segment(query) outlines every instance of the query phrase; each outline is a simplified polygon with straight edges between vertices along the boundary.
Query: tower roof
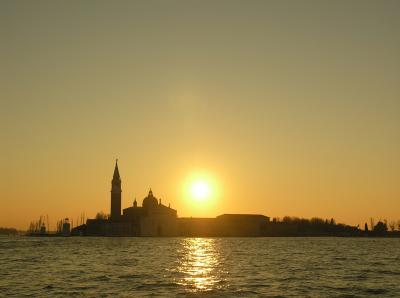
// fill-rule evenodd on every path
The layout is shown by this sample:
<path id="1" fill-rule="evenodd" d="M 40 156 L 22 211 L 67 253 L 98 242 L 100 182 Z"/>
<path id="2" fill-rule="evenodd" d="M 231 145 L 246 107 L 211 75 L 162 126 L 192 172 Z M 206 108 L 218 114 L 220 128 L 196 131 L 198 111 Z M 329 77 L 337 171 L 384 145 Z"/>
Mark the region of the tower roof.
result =
<path id="1" fill-rule="evenodd" d="M 120 179 L 120 176 L 118 166 L 118 159 L 116 159 L 115 167 L 113 177 L 113 179 Z"/>

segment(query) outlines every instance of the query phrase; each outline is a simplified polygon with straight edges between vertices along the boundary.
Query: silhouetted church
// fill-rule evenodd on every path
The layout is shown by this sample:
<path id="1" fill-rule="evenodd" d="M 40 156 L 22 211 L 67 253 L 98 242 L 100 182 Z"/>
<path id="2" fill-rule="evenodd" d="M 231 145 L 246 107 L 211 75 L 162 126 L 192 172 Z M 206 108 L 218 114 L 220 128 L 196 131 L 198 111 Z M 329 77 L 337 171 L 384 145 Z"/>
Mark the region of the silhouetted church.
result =
<path id="1" fill-rule="evenodd" d="M 142 207 L 139 207 L 135 198 L 132 207 L 125 208 L 121 215 L 121 193 L 122 195 L 121 180 L 117 163 L 116 161 L 113 177 L 111 184 L 111 207 L 109 219 L 91 219 L 87 220 L 86 231 L 86 235 L 111 236 L 177 236 L 177 211 L 162 204 L 160 199 L 158 200 L 153 194 L 151 188 L 148 194 L 143 200 Z"/>
<path id="2" fill-rule="evenodd" d="M 199 236 L 263 236 L 270 218 L 262 215 L 244 214 L 227 214 L 221 215 L 215 218 L 177 218 L 177 211 L 162 204 L 153 194 L 151 188 L 148 194 L 143 200 L 142 207 L 139 207 L 135 198 L 132 207 L 125 208 L 121 215 L 121 196 L 122 192 L 120 175 L 117 162 L 116 160 L 111 186 L 111 209 L 109 218 L 104 218 L 88 219 L 85 225 L 79 226 L 72 231 L 72 234 L 92 236 L 190 236 L 194 237 Z"/>

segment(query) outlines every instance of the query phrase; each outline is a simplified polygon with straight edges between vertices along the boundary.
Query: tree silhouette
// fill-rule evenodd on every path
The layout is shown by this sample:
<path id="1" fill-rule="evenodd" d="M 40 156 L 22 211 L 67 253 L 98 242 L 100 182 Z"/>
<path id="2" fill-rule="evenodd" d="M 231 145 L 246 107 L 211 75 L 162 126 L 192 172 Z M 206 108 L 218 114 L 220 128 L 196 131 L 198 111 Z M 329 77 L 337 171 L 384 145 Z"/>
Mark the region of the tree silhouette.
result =
<path id="1" fill-rule="evenodd" d="M 386 223 L 385 223 L 381 221 L 379 221 L 375 226 L 373 230 L 374 233 L 379 236 L 382 236 L 386 234 L 388 229 Z"/>

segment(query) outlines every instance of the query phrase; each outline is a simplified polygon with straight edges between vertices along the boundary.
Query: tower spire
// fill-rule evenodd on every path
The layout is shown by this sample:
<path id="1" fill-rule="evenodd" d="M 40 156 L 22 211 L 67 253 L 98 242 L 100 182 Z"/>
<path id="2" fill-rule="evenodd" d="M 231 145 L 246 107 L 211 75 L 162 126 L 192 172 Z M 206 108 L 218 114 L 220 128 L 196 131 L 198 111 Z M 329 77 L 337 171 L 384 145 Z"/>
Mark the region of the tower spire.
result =
<path id="1" fill-rule="evenodd" d="M 115 167 L 113 177 L 113 179 L 117 178 L 115 179 L 120 179 L 120 176 L 118 166 L 118 158 L 117 158 L 115 163 Z"/>

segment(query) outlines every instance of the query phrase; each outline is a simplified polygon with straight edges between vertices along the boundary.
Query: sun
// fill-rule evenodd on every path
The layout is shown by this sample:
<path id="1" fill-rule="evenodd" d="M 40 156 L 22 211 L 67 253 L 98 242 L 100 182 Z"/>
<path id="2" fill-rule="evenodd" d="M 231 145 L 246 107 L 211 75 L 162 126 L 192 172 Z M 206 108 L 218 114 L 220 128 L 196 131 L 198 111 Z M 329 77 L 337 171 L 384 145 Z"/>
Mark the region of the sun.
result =
<path id="1" fill-rule="evenodd" d="M 204 200 L 209 198 L 210 196 L 211 189 L 209 184 L 205 181 L 201 180 L 196 180 L 198 181 L 194 181 L 191 186 L 191 193 L 192 197 L 198 200 Z"/>
<path id="2" fill-rule="evenodd" d="M 195 212 L 196 213 L 209 211 L 213 209 L 218 203 L 220 196 L 220 185 L 215 175 L 209 171 L 194 171 L 188 175 L 186 179 L 182 181 L 182 193 L 187 202 L 189 208 L 192 209 L 191 213 Z"/>

